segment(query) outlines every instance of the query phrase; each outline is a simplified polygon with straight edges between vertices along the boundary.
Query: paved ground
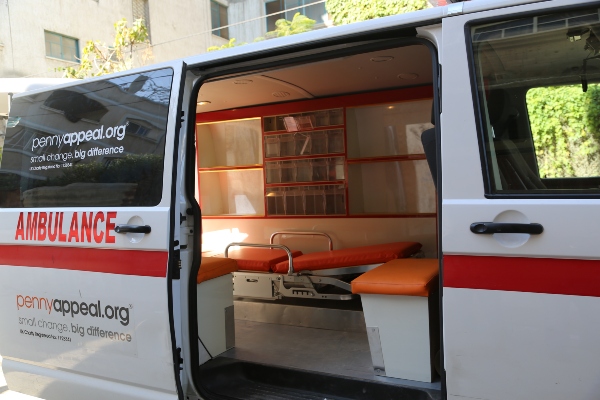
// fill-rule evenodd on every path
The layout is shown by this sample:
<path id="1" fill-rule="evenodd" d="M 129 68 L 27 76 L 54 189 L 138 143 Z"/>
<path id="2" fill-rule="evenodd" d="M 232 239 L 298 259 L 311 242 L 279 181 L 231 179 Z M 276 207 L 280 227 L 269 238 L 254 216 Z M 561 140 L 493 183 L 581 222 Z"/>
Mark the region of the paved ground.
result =
<path id="1" fill-rule="evenodd" d="M 2 359 L 0 356 L 0 400 L 41 400 L 38 398 L 22 394 L 8 390 L 1 367 L 2 363 Z"/>

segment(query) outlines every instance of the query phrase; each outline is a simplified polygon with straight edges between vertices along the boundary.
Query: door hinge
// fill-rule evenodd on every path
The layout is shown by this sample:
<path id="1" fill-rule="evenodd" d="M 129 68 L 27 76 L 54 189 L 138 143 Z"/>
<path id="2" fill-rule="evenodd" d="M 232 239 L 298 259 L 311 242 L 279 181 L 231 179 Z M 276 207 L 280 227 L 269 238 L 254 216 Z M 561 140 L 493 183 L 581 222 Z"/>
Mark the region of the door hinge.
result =
<path id="1" fill-rule="evenodd" d="M 177 361 L 180 366 L 180 370 L 184 369 L 183 368 L 183 366 L 182 366 L 184 361 L 182 357 L 181 356 L 181 350 L 182 350 L 179 346 L 177 349 L 176 347 L 177 355 Z"/>
<path id="2" fill-rule="evenodd" d="M 173 251 L 174 256 L 172 265 L 175 265 L 172 269 L 172 279 L 177 280 L 181 279 L 180 278 L 181 264 L 180 251 L 181 250 L 177 249 Z M 179 244 L 178 242 L 177 245 Z"/>

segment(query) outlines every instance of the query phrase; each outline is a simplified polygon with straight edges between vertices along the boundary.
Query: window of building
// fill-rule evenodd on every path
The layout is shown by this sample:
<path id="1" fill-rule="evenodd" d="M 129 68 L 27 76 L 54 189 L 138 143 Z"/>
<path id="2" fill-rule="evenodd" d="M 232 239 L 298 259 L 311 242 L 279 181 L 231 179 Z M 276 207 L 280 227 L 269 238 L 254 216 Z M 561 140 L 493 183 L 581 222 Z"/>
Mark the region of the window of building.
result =
<path id="1" fill-rule="evenodd" d="M 227 39 L 229 39 L 229 29 L 226 27 L 228 24 L 227 7 L 221 4 L 211 0 L 211 21 L 212 33 L 217 36 Z M 220 28 L 224 26 L 226 28 Z"/>
<path id="2" fill-rule="evenodd" d="M 73 38 L 51 32 L 45 31 L 45 38 L 46 54 L 47 56 L 61 59 L 74 62 L 79 62 L 79 50 L 78 39 Z"/>
<path id="3" fill-rule="evenodd" d="M 273 31 L 275 28 L 275 22 L 280 19 L 292 20 L 295 14 L 299 12 L 301 14 L 316 21 L 316 25 L 324 24 L 325 18 L 324 18 L 327 13 L 324 2 L 314 4 L 317 0 L 269 0 L 265 3 L 267 19 L 267 31 Z"/>
<path id="4" fill-rule="evenodd" d="M 149 14 L 149 5 L 148 0 L 132 0 L 132 12 L 134 21 L 138 19 L 143 19 L 143 20 L 148 32 L 148 39 L 151 43 L 150 15 Z"/>
<path id="5" fill-rule="evenodd" d="M 147 136 L 151 129 L 138 123 L 132 121 L 128 121 L 127 123 L 126 132 L 128 134 L 130 133 L 135 134 L 139 136 Z"/>

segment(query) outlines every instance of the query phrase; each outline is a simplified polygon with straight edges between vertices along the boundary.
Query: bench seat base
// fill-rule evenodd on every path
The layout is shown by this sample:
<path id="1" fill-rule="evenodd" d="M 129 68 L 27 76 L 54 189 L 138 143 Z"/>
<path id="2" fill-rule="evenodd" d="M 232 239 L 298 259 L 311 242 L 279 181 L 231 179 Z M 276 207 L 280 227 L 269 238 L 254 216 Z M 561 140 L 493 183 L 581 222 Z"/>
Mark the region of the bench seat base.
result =
<path id="1" fill-rule="evenodd" d="M 429 304 L 435 296 L 425 297 L 413 296 L 362 294 L 361 296 L 374 370 L 376 375 L 426 382 L 432 382 L 434 375 L 431 359 L 432 355 L 432 343 L 430 339 L 430 309 Z"/>
<path id="2" fill-rule="evenodd" d="M 200 353 L 200 364 L 207 361 L 212 357 L 224 352 L 235 346 L 235 329 L 232 282 L 231 273 L 226 274 L 209 280 L 201 282 L 198 286 L 197 304 L 198 326 L 198 330 L 199 336 L 202 341 L 199 345 Z M 211 354 L 206 353 L 206 349 Z"/>

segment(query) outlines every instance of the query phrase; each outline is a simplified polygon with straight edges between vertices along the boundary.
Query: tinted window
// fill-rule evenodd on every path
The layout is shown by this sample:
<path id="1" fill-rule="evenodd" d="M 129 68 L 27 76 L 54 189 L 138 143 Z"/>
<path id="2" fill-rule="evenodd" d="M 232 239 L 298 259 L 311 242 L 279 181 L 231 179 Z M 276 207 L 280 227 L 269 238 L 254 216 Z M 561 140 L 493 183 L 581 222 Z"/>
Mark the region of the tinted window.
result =
<path id="1" fill-rule="evenodd" d="M 474 70 L 478 89 L 489 194 L 583 195 L 600 193 L 600 88 L 600 59 L 596 55 L 600 50 L 600 19 L 598 9 L 565 12 L 483 25 L 472 28 Z"/>
<path id="2" fill-rule="evenodd" d="M 86 83 L 72 87 L 18 98 L 13 100 L 0 165 L 0 207 L 155 206 L 161 201 L 165 139 L 169 101 L 173 72 L 171 68 L 155 71 Z"/>

